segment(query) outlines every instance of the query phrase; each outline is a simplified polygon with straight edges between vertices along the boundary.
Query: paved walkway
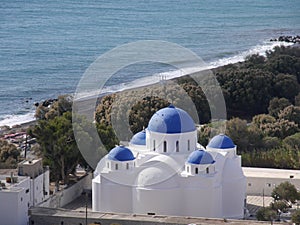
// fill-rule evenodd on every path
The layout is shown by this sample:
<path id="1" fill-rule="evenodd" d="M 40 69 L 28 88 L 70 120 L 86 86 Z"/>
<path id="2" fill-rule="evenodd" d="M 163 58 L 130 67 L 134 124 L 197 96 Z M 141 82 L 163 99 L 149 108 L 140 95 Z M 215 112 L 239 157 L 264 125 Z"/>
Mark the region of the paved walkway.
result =
<path id="1" fill-rule="evenodd" d="M 255 216 L 258 209 L 264 205 L 265 207 L 269 206 L 273 199 L 272 197 L 264 196 L 266 197 L 258 196 L 247 196 L 247 208 L 249 211 L 250 215 Z M 92 210 L 92 199 L 90 194 L 86 199 L 86 196 L 84 194 L 82 195 L 70 203 L 63 207 L 63 208 L 72 210 L 85 212 L 86 208 L 86 202 L 87 204 L 87 211 L 91 212 Z"/>
<path id="2" fill-rule="evenodd" d="M 86 195 L 83 194 L 77 198 L 70 203 L 63 207 L 63 208 L 78 211 L 85 211 L 87 205 L 87 211 L 92 211 L 92 199 L 91 195 L 86 196 Z"/>
<path id="3" fill-rule="evenodd" d="M 258 209 L 264 206 L 266 207 L 270 205 L 270 204 L 273 200 L 273 198 L 268 196 L 263 196 L 265 197 L 259 196 L 247 196 L 247 208 L 249 211 L 250 215 L 251 215 L 255 216 Z"/>

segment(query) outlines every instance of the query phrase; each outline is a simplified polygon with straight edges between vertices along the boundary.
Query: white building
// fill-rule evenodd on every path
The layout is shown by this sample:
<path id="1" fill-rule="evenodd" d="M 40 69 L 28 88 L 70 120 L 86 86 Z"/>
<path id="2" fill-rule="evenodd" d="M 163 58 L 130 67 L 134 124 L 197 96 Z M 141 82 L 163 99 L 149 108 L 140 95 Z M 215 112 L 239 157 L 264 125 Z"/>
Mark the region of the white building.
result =
<path id="1" fill-rule="evenodd" d="M 28 214 L 28 210 L 31 206 L 35 206 L 48 198 L 49 198 L 49 169 L 44 170 L 42 166 L 42 162 L 41 158 L 36 160 L 28 161 L 21 162 L 18 166 L 18 176 L 16 176 L 12 173 L 9 175 L 0 175 L 0 224 L 19 225 L 27 225 L 29 220 Z"/>
<path id="2" fill-rule="evenodd" d="M 35 206 L 47 199 L 49 198 L 50 194 L 49 192 L 50 172 L 48 167 L 44 168 L 43 169 L 42 160 L 40 157 L 40 159 L 28 160 L 22 162 L 18 164 L 18 175 L 21 176 L 29 176 L 30 178 L 30 206 Z"/>
<path id="3" fill-rule="evenodd" d="M 15 175 L 7 176 L 1 175 L 0 178 L 1 183 L 0 184 L 0 206 L 1 204 L 0 213 L 0 220 L 1 220 L 0 224 L 19 225 L 28 225 L 28 210 L 30 206 L 30 177 L 13 176 Z"/>
<path id="4" fill-rule="evenodd" d="M 112 149 L 107 156 L 100 160 L 95 171 L 92 183 L 92 203 L 93 211 L 148 214 L 225 218 L 243 218 L 245 201 L 246 181 L 241 165 L 241 157 L 236 154 L 236 147 L 230 138 L 222 134 L 214 137 L 205 149 L 197 143 L 197 131 L 193 120 L 186 112 L 171 105 L 155 113 L 150 120 L 147 128 L 133 136 L 128 146 L 118 146 Z"/>
<path id="5" fill-rule="evenodd" d="M 300 189 L 300 170 L 277 169 L 265 168 L 257 168 L 243 167 L 243 171 L 247 179 L 247 195 L 266 196 L 271 196 L 273 189 L 280 184 L 287 181 L 294 185 L 299 191 Z"/>

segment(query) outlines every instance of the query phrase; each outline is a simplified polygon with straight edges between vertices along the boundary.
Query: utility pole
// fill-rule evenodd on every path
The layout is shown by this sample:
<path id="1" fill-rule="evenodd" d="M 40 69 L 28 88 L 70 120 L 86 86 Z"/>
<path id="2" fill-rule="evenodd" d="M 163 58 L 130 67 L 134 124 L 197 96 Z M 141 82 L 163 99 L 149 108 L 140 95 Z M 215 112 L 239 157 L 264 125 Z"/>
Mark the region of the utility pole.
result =
<path id="1" fill-rule="evenodd" d="M 24 157 L 26 161 L 27 153 L 28 139 L 28 137 L 27 132 L 25 135 L 25 148 Z"/>
<path id="2" fill-rule="evenodd" d="M 86 204 L 86 208 L 85 221 L 86 225 L 88 225 L 87 219 L 87 215 L 88 201 L 88 194 L 86 190 L 85 192 L 85 198 Z"/>
<path id="3" fill-rule="evenodd" d="M 263 209 L 265 207 L 264 194 L 264 187 L 263 189 L 263 193 L 262 191 L 263 199 Z"/>

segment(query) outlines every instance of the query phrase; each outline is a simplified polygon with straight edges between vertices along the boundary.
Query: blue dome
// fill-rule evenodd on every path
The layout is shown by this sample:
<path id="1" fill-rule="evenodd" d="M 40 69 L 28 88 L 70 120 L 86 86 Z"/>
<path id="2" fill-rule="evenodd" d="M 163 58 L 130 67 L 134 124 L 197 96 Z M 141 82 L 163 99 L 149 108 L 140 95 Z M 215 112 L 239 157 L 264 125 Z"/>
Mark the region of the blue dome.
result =
<path id="1" fill-rule="evenodd" d="M 135 158 L 132 153 L 131 150 L 123 146 L 117 146 L 111 150 L 108 154 L 108 159 L 116 161 L 125 161 L 134 160 Z"/>
<path id="2" fill-rule="evenodd" d="M 162 109 L 156 112 L 151 118 L 148 125 L 148 129 L 155 132 L 162 133 L 181 133 L 194 131 L 196 128 L 193 120 L 188 113 L 183 110 L 179 108 L 175 108 L 173 105 L 169 105 L 171 106 Z"/>
<path id="3" fill-rule="evenodd" d="M 213 164 L 215 162 L 213 158 L 210 153 L 207 152 L 202 150 L 194 150 L 189 156 L 187 160 L 188 163 L 195 164 Z"/>
<path id="4" fill-rule="evenodd" d="M 218 135 L 212 138 L 207 146 L 211 148 L 224 149 L 234 148 L 235 146 L 235 145 L 231 139 L 227 136 L 223 134 L 219 134 L 221 135 Z"/>
<path id="5" fill-rule="evenodd" d="M 130 143 L 136 145 L 146 145 L 146 133 L 143 129 L 143 131 L 141 131 L 135 134 L 131 139 Z"/>

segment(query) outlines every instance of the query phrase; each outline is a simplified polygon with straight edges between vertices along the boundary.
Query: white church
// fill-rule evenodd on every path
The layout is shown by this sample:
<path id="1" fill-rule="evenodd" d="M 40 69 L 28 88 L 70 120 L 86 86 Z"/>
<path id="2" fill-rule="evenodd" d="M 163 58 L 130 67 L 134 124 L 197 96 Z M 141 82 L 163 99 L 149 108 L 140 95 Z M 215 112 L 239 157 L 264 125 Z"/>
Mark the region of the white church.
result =
<path id="1" fill-rule="evenodd" d="M 150 120 L 147 128 L 133 136 L 128 146 L 118 146 L 112 149 L 105 157 L 100 160 L 94 173 L 94 178 L 92 182 L 92 205 L 93 211 L 139 214 L 184 216 L 218 218 L 243 218 L 246 193 L 246 179 L 241 168 L 241 156 L 236 155 L 236 146 L 228 136 L 221 134 L 214 137 L 205 148 L 197 143 L 197 130 L 193 120 L 188 113 L 171 105 L 156 112 Z"/>

